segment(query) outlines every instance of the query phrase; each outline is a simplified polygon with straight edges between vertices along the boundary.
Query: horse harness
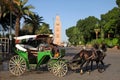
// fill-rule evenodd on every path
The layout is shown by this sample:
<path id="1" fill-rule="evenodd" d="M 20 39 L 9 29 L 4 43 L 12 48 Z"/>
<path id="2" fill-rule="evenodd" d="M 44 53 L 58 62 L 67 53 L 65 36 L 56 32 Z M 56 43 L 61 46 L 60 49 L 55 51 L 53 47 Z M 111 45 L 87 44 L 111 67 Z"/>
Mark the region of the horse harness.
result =
<path id="1" fill-rule="evenodd" d="M 98 57 L 97 52 L 97 50 L 93 49 L 89 49 L 87 50 L 86 48 L 86 50 L 90 56 L 86 59 L 88 60 L 91 59 L 92 60 L 96 59 Z"/>

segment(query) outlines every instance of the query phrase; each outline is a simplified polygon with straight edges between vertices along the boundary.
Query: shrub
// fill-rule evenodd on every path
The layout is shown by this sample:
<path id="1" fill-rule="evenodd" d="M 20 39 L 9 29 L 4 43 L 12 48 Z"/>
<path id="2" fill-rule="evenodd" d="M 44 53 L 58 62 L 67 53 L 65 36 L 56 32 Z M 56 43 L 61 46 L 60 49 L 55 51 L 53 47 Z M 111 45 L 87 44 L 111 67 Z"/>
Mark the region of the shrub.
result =
<path id="1" fill-rule="evenodd" d="M 107 47 L 111 48 L 117 45 L 118 46 L 120 46 L 120 43 L 118 38 L 114 38 L 110 39 L 111 38 L 107 38 L 103 40 L 101 39 L 95 39 L 90 42 L 86 43 L 89 44 L 93 45 L 96 44 L 100 44 L 104 43 L 108 46 Z"/>
<path id="2" fill-rule="evenodd" d="M 109 48 L 111 48 L 119 44 L 118 41 L 119 41 L 118 38 L 108 39 L 109 38 L 105 39 L 105 42 Z"/>
<path id="3" fill-rule="evenodd" d="M 118 38 L 113 38 L 112 42 L 114 46 L 118 45 L 119 43 L 118 42 Z"/>
<path id="4" fill-rule="evenodd" d="M 89 44 L 94 45 L 95 44 L 99 44 L 103 43 L 103 40 L 101 39 L 95 39 L 88 43 Z"/>

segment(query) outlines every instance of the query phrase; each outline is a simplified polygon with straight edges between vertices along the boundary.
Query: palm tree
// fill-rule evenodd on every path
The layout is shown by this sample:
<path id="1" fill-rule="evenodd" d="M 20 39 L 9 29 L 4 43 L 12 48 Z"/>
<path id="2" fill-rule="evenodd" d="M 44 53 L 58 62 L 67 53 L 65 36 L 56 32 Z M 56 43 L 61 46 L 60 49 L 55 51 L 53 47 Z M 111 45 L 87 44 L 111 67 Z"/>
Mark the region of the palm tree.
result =
<path id="1" fill-rule="evenodd" d="M 21 27 L 23 28 L 19 31 L 21 31 L 20 34 L 21 35 L 29 35 L 30 34 L 31 35 L 33 31 L 33 28 L 31 24 L 25 24 Z"/>
<path id="2" fill-rule="evenodd" d="M 30 5 L 26 6 L 24 5 L 29 1 L 27 0 L 17 0 L 17 1 L 13 3 L 15 4 L 17 11 L 15 12 L 16 16 L 17 16 L 15 26 L 16 24 L 15 29 L 15 36 L 18 36 L 19 35 L 20 25 L 20 20 L 23 16 L 25 18 L 27 16 L 34 15 L 32 14 L 34 13 L 29 10 L 33 8 L 34 7 Z"/>
<path id="3" fill-rule="evenodd" d="M 7 23 L 5 23 L 9 20 L 5 17 L 8 16 L 9 13 L 3 4 L 0 4 L 0 21 L 1 29 L 2 27 L 5 31 L 8 27 L 7 28 Z"/>
<path id="4" fill-rule="evenodd" d="M 0 24 L 3 29 L 4 30 L 6 31 L 6 29 L 7 31 L 10 25 L 10 12 L 7 6 L 4 2 L 4 0 L 1 0 L 0 3 Z M 13 18 L 12 16 L 13 20 L 12 18 L 12 26 L 10 27 L 14 28 L 13 25 L 14 27 L 16 16 L 12 14 Z"/>
<path id="5" fill-rule="evenodd" d="M 27 17 L 24 22 L 26 23 L 24 24 L 28 24 L 32 26 L 33 27 L 32 32 L 32 34 L 35 34 L 35 31 L 40 27 L 40 23 L 44 23 L 42 21 L 44 20 L 42 19 L 43 17 L 38 16 L 40 15 L 33 14 L 35 15 L 30 15 L 28 19 Z"/>
<path id="6" fill-rule="evenodd" d="M 36 34 L 52 34 L 52 30 L 50 29 L 49 28 L 49 24 L 45 23 L 43 23 L 41 27 L 40 26 L 38 30 L 37 28 Z"/>
<path id="7" fill-rule="evenodd" d="M 20 25 L 20 21 L 22 17 L 25 18 L 25 17 L 33 14 L 33 12 L 29 10 L 35 8 L 31 5 L 27 5 L 26 7 L 26 2 L 27 4 L 28 0 L 2 0 L 6 5 L 6 6 L 11 13 L 12 11 L 12 14 L 16 16 L 15 29 L 15 36 L 18 36 L 19 35 Z"/>

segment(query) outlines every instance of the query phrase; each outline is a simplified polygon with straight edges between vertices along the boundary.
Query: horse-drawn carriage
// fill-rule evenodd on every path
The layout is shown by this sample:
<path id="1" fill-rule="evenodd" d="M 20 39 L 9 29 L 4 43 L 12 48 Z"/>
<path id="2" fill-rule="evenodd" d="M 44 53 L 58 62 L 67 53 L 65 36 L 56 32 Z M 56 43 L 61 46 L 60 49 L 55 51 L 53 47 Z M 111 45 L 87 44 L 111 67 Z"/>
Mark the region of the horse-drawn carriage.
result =
<path id="1" fill-rule="evenodd" d="M 53 73 L 55 75 L 61 77 L 66 75 L 68 70 L 68 67 L 66 63 L 66 60 L 62 59 L 62 58 L 65 54 L 65 49 L 58 46 L 52 43 L 51 45 L 52 39 L 51 35 L 26 35 L 24 36 L 17 37 L 13 38 L 15 39 L 15 44 L 16 42 L 15 47 L 16 47 L 14 51 L 15 53 L 15 55 L 11 57 L 10 61 L 9 62 L 9 70 L 13 75 L 18 76 L 22 75 L 25 71 L 30 70 L 31 70 L 31 66 L 29 65 L 33 64 L 35 65 L 35 69 L 38 69 L 40 65 L 45 64 L 47 65 L 49 71 Z M 58 54 L 60 55 L 55 56 L 56 53 L 60 53 Z M 56 51 L 54 47 L 57 47 L 57 52 Z"/>
<path id="2" fill-rule="evenodd" d="M 93 61 L 96 61 L 98 69 L 99 69 L 99 61 L 104 66 L 103 60 L 105 56 L 104 51 L 105 53 L 106 49 L 105 45 L 101 45 L 103 46 L 99 49 L 97 48 L 89 50 L 84 49 L 79 52 L 79 53 L 74 56 L 72 60 L 68 61 L 68 60 L 61 58 L 65 56 L 65 50 L 64 48 L 52 43 L 52 39 L 51 35 L 24 35 L 26 36 L 15 37 L 15 47 L 16 47 L 14 51 L 15 53 L 16 54 L 12 57 L 11 58 L 9 62 L 9 70 L 13 75 L 18 76 L 22 75 L 25 71 L 30 70 L 31 70 L 31 65 L 35 65 L 35 68 L 33 69 L 38 69 L 40 65 L 46 64 L 47 65 L 47 69 L 56 76 L 61 77 L 66 75 L 68 71 L 68 67 L 72 68 L 70 69 L 75 69 L 79 67 L 80 69 L 81 71 L 84 63 L 88 64 L 86 66 L 86 69 L 90 61 L 93 63 Z M 91 64 L 91 68 L 92 70 L 92 66 Z M 98 47 L 97 45 L 96 47 Z"/>

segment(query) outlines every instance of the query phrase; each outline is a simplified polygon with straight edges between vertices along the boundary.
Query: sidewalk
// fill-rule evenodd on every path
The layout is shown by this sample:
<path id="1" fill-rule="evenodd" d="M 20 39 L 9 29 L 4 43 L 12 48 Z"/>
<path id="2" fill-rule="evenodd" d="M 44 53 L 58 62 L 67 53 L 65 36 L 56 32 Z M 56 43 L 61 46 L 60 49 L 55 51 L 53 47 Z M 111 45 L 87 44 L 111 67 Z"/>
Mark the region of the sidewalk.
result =
<path id="1" fill-rule="evenodd" d="M 8 71 L 8 63 L 9 65 L 8 61 L 4 61 L 4 63 L 3 61 L 1 65 L 0 63 L 0 71 Z"/>
<path id="2" fill-rule="evenodd" d="M 120 49 L 118 49 L 115 47 L 111 48 L 107 48 L 107 53 L 120 54 Z"/>

